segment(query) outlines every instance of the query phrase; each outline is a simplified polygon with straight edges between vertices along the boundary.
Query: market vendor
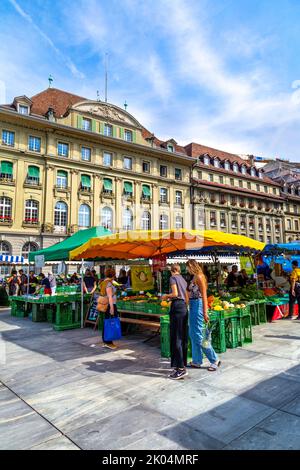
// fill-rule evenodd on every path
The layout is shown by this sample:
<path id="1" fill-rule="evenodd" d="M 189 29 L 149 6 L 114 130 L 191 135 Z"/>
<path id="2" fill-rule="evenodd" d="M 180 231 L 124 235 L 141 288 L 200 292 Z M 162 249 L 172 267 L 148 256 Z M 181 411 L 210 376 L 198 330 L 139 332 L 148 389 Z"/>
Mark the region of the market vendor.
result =
<path id="1" fill-rule="evenodd" d="M 244 287 L 249 283 L 249 277 L 245 269 L 242 269 L 237 277 L 237 281 L 239 286 L 243 288 Z"/>
<path id="2" fill-rule="evenodd" d="M 227 287 L 230 288 L 237 287 L 238 285 L 238 267 L 237 265 L 233 265 L 231 271 L 228 276 L 227 281 Z"/>
<path id="3" fill-rule="evenodd" d="M 40 280 L 40 285 L 37 290 L 39 291 L 43 286 L 44 288 L 44 294 L 47 295 L 51 295 L 52 293 L 51 288 L 50 281 L 48 277 L 46 277 L 44 273 L 42 273 L 40 274 L 41 282 Z"/>
<path id="4" fill-rule="evenodd" d="M 94 278 L 90 269 L 87 269 L 85 273 L 85 275 L 83 279 L 83 289 L 85 293 L 94 294 L 95 290 L 96 292 L 97 284 L 95 278 Z"/>
<path id="5" fill-rule="evenodd" d="M 71 277 L 69 283 L 72 284 L 76 284 L 76 285 L 80 284 L 80 279 L 77 273 L 78 272 L 74 272 Z"/>
<path id="6" fill-rule="evenodd" d="M 126 286 L 128 281 L 128 274 L 127 276 L 126 271 L 125 269 L 121 269 L 117 280 L 118 280 L 118 284 L 119 283 L 122 285 Z"/>
<path id="7" fill-rule="evenodd" d="M 31 296 L 32 295 L 35 293 L 37 284 L 38 284 L 38 280 L 36 276 L 35 275 L 34 271 L 30 271 L 29 276 L 29 287 L 28 292 Z"/>
<path id="8" fill-rule="evenodd" d="M 290 276 L 290 280 L 291 286 L 289 297 L 289 314 L 287 318 L 291 319 L 293 318 L 294 310 L 294 306 L 297 301 L 298 305 L 298 316 L 297 318 L 299 321 L 300 317 L 300 270 L 298 266 L 298 261 L 294 260 L 292 263 L 293 270 Z"/>

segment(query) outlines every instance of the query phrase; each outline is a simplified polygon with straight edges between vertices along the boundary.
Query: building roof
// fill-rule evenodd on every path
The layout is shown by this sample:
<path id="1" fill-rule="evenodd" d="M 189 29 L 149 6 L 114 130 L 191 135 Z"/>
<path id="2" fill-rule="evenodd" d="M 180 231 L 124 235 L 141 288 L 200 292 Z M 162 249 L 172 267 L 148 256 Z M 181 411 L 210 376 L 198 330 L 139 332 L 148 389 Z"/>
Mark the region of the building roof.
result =
<path id="1" fill-rule="evenodd" d="M 49 88 L 31 97 L 32 102 L 31 113 L 44 116 L 48 112 L 49 107 L 53 108 L 56 117 L 60 117 L 64 115 L 67 111 L 69 107 L 79 102 L 87 100 L 87 98 L 83 97 L 61 90 L 54 88 Z"/>
<path id="2" fill-rule="evenodd" d="M 174 145 L 175 152 L 183 154 L 189 156 L 191 156 L 186 153 L 185 147 L 178 145 L 174 139 L 170 139 L 166 141 L 163 141 L 159 139 L 152 133 L 145 128 L 143 128 L 142 131 L 142 135 L 144 139 L 153 139 L 153 142 L 156 147 L 164 148 L 167 149 L 167 145 L 169 141 L 170 142 Z"/>
<path id="3" fill-rule="evenodd" d="M 228 160 L 232 163 L 236 162 L 241 165 L 243 164 L 249 167 L 251 166 L 248 161 L 243 159 L 238 155 L 227 152 L 210 147 L 205 146 L 197 143 L 192 142 L 184 147 L 188 155 L 193 157 L 197 157 L 204 154 L 207 154 L 212 157 L 217 157 L 223 161 Z"/>

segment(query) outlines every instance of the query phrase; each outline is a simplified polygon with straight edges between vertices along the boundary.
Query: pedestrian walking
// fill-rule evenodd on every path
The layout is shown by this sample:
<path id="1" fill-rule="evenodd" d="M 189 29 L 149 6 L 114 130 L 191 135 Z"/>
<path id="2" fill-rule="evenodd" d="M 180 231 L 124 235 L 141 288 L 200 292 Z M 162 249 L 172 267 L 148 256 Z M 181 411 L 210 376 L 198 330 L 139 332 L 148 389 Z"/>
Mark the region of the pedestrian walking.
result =
<path id="1" fill-rule="evenodd" d="M 170 332 L 171 366 L 174 369 L 168 378 L 175 380 L 182 379 L 189 374 L 186 372 L 187 360 L 188 333 L 187 328 L 188 322 L 187 303 L 188 305 L 187 284 L 181 273 L 179 264 L 173 264 L 171 268 L 170 287 L 171 293 L 162 297 L 163 300 L 171 300 L 170 317 Z"/>
<path id="2" fill-rule="evenodd" d="M 188 288 L 189 300 L 189 335 L 191 340 L 192 352 L 192 362 L 188 365 L 193 368 L 201 368 L 203 360 L 203 351 L 210 363 L 208 371 L 214 372 L 221 364 L 211 344 L 205 346 L 202 344 L 204 339 L 203 334 L 204 325 L 209 322 L 207 311 L 208 310 L 207 293 L 207 282 L 201 267 L 196 260 L 189 260 L 187 263 L 187 270 L 194 276 Z"/>

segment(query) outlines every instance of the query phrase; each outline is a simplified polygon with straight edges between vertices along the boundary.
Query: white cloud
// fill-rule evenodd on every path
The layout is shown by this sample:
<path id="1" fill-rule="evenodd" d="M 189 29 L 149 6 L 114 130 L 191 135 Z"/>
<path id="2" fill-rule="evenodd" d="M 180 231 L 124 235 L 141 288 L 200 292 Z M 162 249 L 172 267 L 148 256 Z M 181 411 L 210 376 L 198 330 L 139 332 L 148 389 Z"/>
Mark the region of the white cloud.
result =
<path id="1" fill-rule="evenodd" d="M 79 78 L 84 78 L 84 74 L 78 70 L 76 66 L 69 57 L 64 54 L 56 47 L 54 43 L 39 27 L 33 20 L 31 16 L 25 12 L 17 2 L 16 0 L 8 0 L 15 9 L 26 21 L 32 25 L 33 29 L 37 31 L 37 32 L 45 41 L 49 45 L 59 58 L 61 60 L 62 60 L 71 72 L 74 77 Z"/>

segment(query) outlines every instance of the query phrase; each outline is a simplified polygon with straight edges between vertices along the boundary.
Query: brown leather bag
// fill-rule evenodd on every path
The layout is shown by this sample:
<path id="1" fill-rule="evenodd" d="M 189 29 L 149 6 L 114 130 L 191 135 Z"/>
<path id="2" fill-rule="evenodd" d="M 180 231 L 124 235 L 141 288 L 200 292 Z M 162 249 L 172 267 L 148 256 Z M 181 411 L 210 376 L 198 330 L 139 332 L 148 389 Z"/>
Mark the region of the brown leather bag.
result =
<path id="1" fill-rule="evenodd" d="M 107 310 L 109 302 L 108 296 L 106 294 L 106 289 L 108 282 L 109 281 L 102 281 L 100 284 L 100 294 L 98 298 L 97 310 L 100 312 L 105 313 Z"/>

